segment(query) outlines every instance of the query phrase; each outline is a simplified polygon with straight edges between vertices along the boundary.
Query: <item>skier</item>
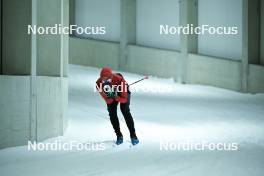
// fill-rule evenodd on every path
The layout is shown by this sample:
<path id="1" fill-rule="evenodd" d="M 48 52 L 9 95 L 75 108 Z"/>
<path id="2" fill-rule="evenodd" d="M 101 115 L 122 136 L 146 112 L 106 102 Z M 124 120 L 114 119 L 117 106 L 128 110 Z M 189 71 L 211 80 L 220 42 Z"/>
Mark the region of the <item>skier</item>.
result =
<path id="1" fill-rule="evenodd" d="M 120 73 L 112 73 L 112 69 L 108 67 L 105 67 L 101 69 L 100 77 L 96 82 L 96 87 L 102 97 L 105 101 L 107 105 L 107 109 L 109 113 L 111 123 L 113 127 L 117 137 L 116 144 L 119 145 L 123 143 L 123 136 L 120 130 L 120 126 L 117 114 L 117 107 L 120 102 L 120 108 L 125 120 L 130 133 L 131 142 L 134 146 L 135 145 L 139 143 L 139 141 L 136 135 L 133 118 L 130 112 L 130 97 L 131 93 L 129 90 L 128 84 Z"/>

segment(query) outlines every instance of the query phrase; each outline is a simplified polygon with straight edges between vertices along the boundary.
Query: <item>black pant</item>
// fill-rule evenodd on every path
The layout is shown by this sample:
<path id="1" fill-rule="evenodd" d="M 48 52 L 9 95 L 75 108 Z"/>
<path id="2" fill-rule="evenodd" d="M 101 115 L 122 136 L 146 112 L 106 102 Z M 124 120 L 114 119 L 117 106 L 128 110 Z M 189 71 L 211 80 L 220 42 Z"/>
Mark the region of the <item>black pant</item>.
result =
<path id="1" fill-rule="evenodd" d="M 125 119 L 126 123 L 127 126 L 130 132 L 130 136 L 131 138 L 135 138 L 136 136 L 134 125 L 134 123 L 132 115 L 131 115 L 129 106 L 130 104 L 130 95 L 129 93 L 127 103 L 120 103 L 120 109 Z M 117 109 L 118 103 L 119 102 L 115 101 L 112 103 L 107 105 L 107 107 L 109 114 L 111 123 L 114 129 L 117 136 L 122 136 L 122 134 L 120 130 L 120 126 L 117 114 Z"/>

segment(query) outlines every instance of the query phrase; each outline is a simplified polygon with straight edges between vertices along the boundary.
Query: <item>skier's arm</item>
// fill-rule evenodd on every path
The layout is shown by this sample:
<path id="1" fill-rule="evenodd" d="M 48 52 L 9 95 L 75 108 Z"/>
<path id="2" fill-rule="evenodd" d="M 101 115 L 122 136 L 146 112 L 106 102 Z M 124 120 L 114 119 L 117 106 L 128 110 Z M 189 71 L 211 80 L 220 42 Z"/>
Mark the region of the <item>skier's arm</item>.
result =
<path id="1" fill-rule="evenodd" d="M 111 104 L 114 100 L 115 99 L 111 98 L 106 97 L 106 96 L 103 92 L 99 92 L 100 94 L 107 104 Z"/>
<path id="2" fill-rule="evenodd" d="M 118 96 L 114 99 L 117 101 L 121 103 L 126 103 L 127 101 L 128 93 L 127 92 L 126 85 L 126 81 L 123 79 L 122 78 L 121 84 L 123 88 L 124 89 L 120 92 L 120 96 Z"/>
<path id="3" fill-rule="evenodd" d="M 105 101 L 107 104 L 111 104 L 114 100 L 115 99 L 109 98 L 108 98 L 104 93 L 97 88 L 100 87 L 100 83 L 99 79 L 96 83 L 97 86 L 96 87 L 98 91 L 101 96 Z"/>

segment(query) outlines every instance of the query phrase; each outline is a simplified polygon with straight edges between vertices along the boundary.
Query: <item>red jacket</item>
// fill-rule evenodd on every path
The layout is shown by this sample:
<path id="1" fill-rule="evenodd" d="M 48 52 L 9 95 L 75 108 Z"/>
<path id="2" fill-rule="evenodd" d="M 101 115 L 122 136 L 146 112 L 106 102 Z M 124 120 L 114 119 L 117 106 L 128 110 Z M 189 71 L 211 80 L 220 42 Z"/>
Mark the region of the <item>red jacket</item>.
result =
<path id="1" fill-rule="evenodd" d="M 97 89 L 102 97 L 106 102 L 108 104 L 110 104 L 114 102 L 115 101 L 122 103 L 127 103 L 128 97 L 127 88 L 127 84 L 124 78 L 123 77 L 116 74 L 113 74 L 112 80 L 110 84 L 111 87 L 115 86 L 122 85 L 121 87 L 123 87 L 121 91 L 119 93 L 117 97 L 113 98 L 107 98 L 107 97 L 104 93 L 104 92 L 99 90 L 100 88 L 100 84 L 102 84 L 102 79 L 100 78 L 96 81 Z"/>

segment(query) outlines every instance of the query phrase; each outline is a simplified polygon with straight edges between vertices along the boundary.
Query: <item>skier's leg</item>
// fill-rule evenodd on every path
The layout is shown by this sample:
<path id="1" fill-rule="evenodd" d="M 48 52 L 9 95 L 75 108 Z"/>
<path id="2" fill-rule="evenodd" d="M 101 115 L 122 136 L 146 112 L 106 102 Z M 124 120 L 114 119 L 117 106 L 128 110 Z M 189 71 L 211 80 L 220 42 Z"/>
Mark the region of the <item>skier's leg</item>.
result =
<path id="1" fill-rule="evenodd" d="M 121 131 L 120 130 L 120 126 L 117 114 L 117 110 L 118 102 L 114 101 L 113 103 L 107 105 L 107 107 L 109 114 L 111 123 L 117 136 L 117 137 L 121 137 L 122 135 Z"/>
<path id="2" fill-rule="evenodd" d="M 120 106 L 121 111 L 124 117 L 128 128 L 130 132 L 130 137 L 133 138 L 137 138 L 134 126 L 134 123 L 133 118 L 130 111 L 130 94 L 128 95 L 128 99 L 127 103 L 121 103 Z"/>

